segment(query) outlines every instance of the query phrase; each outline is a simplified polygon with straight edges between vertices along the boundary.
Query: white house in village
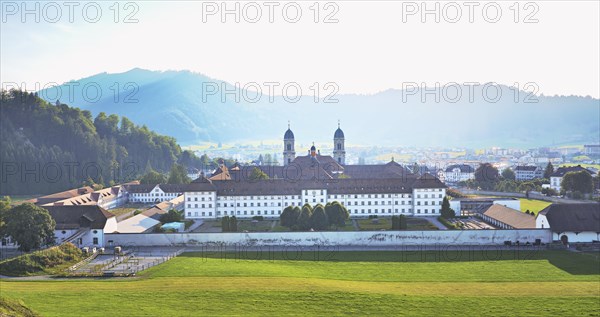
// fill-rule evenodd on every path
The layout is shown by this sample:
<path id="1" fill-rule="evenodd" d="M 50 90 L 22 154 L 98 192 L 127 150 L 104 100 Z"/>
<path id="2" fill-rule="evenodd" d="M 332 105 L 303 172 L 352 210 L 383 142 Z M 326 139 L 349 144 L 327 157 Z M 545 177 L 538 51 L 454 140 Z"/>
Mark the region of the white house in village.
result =
<path id="1" fill-rule="evenodd" d="M 182 195 L 184 190 L 184 184 L 141 184 L 139 185 L 134 185 L 126 186 L 127 193 L 128 191 L 129 202 L 134 203 L 157 203 L 170 200 Z"/>
<path id="2" fill-rule="evenodd" d="M 574 172 L 585 171 L 589 173 L 593 176 L 596 174 L 593 171 L 589 170 L 578 165 L 578 166 L 563 167 L 559 167 L 550 177 L 550 187 L 555 190 L 559 192 L 560 192 L 562 179 L 566 173 L 570 172 Z"/>
<path id="3" fill-rule="evenodd" d="M 465 164 L 454 164 L 446 167 L 444 174 L 444 178 L 446 183 L 453 184 L 463 181 L 468 181 L 466 180 L 474 179 L 474 174 L 475 170 L 472 166 Z"/>
<path id="4" fill-rule="evenodd" d="M 515 174 L 515 179 L 518 181 L 522 181 L 531 180 L 537 178 L 542 178 L 545 170 L 538 166 L 534 165 L 518 165 L 520 166 L 516 166 L 514 170 Z"/>
<path id="5" fill-rule="evenodd" d="M 100 247 L 104 246 L 104 233 L 114 233 L 117 229 L 117 221 L 115 216 L 97 205 L 65 205 L 61 206 L 44 206 L 43 208 L 47 209 L 56 223 L 55 231 L 56 243 L 71 242 L 80 247 L 88 246 L 93 247 Z"/>
<path id="6" fill-rule="evenodd" d="M 540 211 L 536 218 L 536 228 L 543 229 L 552 229 L 553 240 L 565 243 L 572 243 L 583 242 L 587 243 L 600 241 L 600 204 L 596 203 L 578 203 L 574 204 L 553 204 Z"/>

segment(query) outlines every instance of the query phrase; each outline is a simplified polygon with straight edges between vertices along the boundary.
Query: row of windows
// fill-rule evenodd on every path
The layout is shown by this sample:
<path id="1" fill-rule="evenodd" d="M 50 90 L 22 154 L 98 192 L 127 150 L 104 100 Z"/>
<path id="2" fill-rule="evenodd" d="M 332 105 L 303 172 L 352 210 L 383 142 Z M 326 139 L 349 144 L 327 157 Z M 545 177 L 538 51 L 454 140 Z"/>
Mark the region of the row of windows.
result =
<path id="1" fill-rule="evenodd" d="M 282 211 L 269 210 L 271 211 L 266 210 L 262 211 L 261 210 L 255 211 L 254 210 L 248 211 L 247 210 L 241 211 L 223 211 L 222 215 L 225 216 L 232 215 L 230 216 L 237 215 L 239 216 L 244 215 L 248 216 L 261 215 L 280 215 Z M 347 210 L 352 214 L 392 214 L 392 209 L 359 209 Z M 430 213 L 434 214 L 439 212 L 439 210 L 433 209 L 417 209 L 416 213 L 418 214 L 422 213 L 426 214 Z M 195 218 L 200 216 L 204 217 L 208 216 L 211 217 L 213 216 L 213 212 L 193 212 Z M 401 209 L 395 209 L 395 213 L 400 213 L 412 212 L 412 208 L 407 209 L 403 208 Z M 192 217 L 192 212 L 187 212 L 187 217 Z M 221 216 L 221 212 L 217 211 L 215 216 Z"/>
<path id="2" fill-rule="evenodd" d="M 135 197 L 156 197 L 169 196 L 173 197 L 181 195 L 180 193 L 133 193 L 132 195 Z"/>
<path id="3" fill-rule="evenodd" d="M 232 203 L 223 203 L 223 207 L 255 207 L 255 202 L 245 203 L 247 202 L 242 203 L 238 202 L 236 204 Z M 361 201 L 359 205 L 365 206 L 378 205 L 378 201 L 369 201 L 365 205 L 365 201 Z M 422 205 L 434 205 L 437 203 L 433 201 L 432 202 L 424 201 Z M 208 203 L 208 207 L 206 207 L 206 204 L 201 204 L 201 208 L 207 208 L 212 208 L 212 203 Z M 275 208 L 275 203 L 271 201 L 270 206 Z M 278 202 L 276 207 L 281 207 L 283 203 Z M 257 202 L 256 207 L 261 207 L 261 202 Z M 359 202 L 355 200 L 354 205 L 358 207 Z M 191 208 L 192 204 L 187 203 L 187 208 Z M 417 201 L 415 205 L 421 205 L 421 201 Z M 262 206 L 269 206 L 269 203 L 263 203 Z M 352 201 L 348 202 L 348 206 L 352 206 Z M 399 201 L 395 201 L 394 205 L 399 205 Z M 405 205 L 406 201 L 401 201 L 401 205 Z M 438 205 L 442 205 L 442 201 L 437 201 Z M 217 203 L 216 207 L 221 207 L 221 203 Z M 380 205 L 387 205 L 384 200 Z M 317 202 L 316 199 L 312 199 L 313 204 Z M 324 203 L 324 199 L 320 199 L 320 203 Z M 388 205 L 392 205 L 392 201 L 388 201 Z M 295 202 L 291 202 L 291 206 L 295 206 Z M 194 204 L 194 208 L 198 208 L 198 204 Z M 308 199 L 305 199 L 305 203 L 308 203 Z"/>
<path id="4" fill-rule="evenodd" d="M 417 205 L 421 205 L 421 201 L 417 201 L 416 204 Z M 424 204 L 422 205 L 428 205 L 428 201 L 424 201 Z M 441 205 L 442 203 L 442 201 L 439 201 L 438 204 Z M 435 205 L 435 202 L 431 202 L 431 205 Z"/>
<path id="5" fill-rule="evenodd" d="M 187 197 L 187 201 L 192 201 L 192 198 L 191 197 Z M 206 200 L 205 197 L 201 197 L 201 201 L 205 201 Z M 208 199 L 208 201 L 212 201 L 212 197 L 208 197 L 207 201 Z M 194 201 L 198 201 L 198 197 L 194 197 Z"/>
<path id="6" fill-rule="evenodd" d="M 205 204 L 201 204 L 201 208 L 208 208 L 212 208 L 212 204 L 208 204 L 208 207 L 206 207 L 206 205 Z M 192 208 L 191 205 L 193 204 L 187 204 L 187 208 Z M 198 204 L 194 204 L 194 208 L 198 208 Z"/>
<path id="7" fill-rule="evenodd" d="M 356 198 L 354 199 L 363 198 L 390 198 L 395 197 L 406 198 L 410 198 L 413 196 L 410 194 L 359 194 L 350 195 L 352 194 L 344 195 L 339 195 L 327 195 L 329 199 L 335 199 Z M 300 196 L 291 195 L 293 196 L 231 196 L 227 196 L 217 197 L 217 200 L 267 200 L 272 199 L 270 200 L 291 199 L 300 199 Z M 305 195 L 308 195 L 308 190 L 305 190 Z M 324 195 L 323 190 L 321 190 L 321 195 Z M 432 194 L 431 198 L 434 198 L 434 194 Z M 440 198 L 442 198 L 440 193 Z M 313 194 L 316 195 L 316 193 Z"/>
<path id="8" fill-rule="evenodd" d="M 422 198 L 436 198 L 435 196 L 435 194 L 431 194 L 431 197 L 428 197 L 428 194 L 424 194 L 424 197 Z M 437 198 L 443 198 L 442 195 L 443 194 L 438 194 L 438 197 Z M 421 195 L 419 194 L 418 193 L 416 198 L 421 198 Z"/>
<path id="9" fill-rule="evenodd" d="M 245 211 L 223 211 L 223 216 L 232 215 L 230 216 L 237 215 L 248 215 L 252 216 L 255 215 L 255 211 L 249 211 L 243 210 Z M 276 212 L 275 210 L 267 211 L 268 210 L 262 211 L 258 210 L 257 212 L 256 210 L 256 215 L 280 215 L 281 211 Z M 208 216 L 212 216 L 214 212 L 194 212 L 194 217 L 197 217 L 201 215 L 203 217 Z M 221 212 L 217 210 L 216 215 L 217 216 L 221 216 Z M 192 216 L 192 212 L 187 212 L 187 216 L 190 217 Z"/>

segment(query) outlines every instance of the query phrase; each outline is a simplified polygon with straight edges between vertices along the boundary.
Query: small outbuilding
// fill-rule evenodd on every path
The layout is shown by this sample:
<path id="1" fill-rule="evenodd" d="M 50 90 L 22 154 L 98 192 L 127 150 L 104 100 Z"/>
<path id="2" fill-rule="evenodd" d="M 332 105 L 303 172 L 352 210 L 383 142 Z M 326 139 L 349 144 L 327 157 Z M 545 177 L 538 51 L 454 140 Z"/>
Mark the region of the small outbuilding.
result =
<path id="1" fill-rule="evenodd" d="M 553 204 L 540 211 L 536 219 L 536 228 L 551 229 L 554 241 L 561 241 L 566 244 L 579 242 L 583 243 L 596 242 L 600 241 L 600 203 L 576 203 L 574 204 Z"/>

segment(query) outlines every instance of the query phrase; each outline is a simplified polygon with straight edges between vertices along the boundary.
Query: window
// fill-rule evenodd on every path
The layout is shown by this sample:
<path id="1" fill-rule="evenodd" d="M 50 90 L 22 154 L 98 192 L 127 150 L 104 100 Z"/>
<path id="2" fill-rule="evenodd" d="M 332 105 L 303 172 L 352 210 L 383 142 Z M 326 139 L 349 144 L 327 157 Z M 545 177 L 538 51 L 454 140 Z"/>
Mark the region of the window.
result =
<path id="1" fill-rule="evenodd" d="M 98 244 L 98 239 L 99 238 L 95 237 L 93 239 L 93 244 L 96 244 L 94 245 Z"/>

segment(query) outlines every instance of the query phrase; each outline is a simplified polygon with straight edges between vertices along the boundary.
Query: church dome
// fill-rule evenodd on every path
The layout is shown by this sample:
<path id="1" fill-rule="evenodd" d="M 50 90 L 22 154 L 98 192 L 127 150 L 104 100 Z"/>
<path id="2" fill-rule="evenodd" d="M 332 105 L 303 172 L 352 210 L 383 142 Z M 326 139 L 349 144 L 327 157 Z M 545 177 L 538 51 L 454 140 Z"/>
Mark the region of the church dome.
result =
<path id="1" fill-rule="evenodd" d="M 344 138 L 344 134 L 342 130 L 340 129 L 342 128 L 338 128 L 335 132 L 334 135 L 334 139 L 342 139 Z"/>
<path id="2" fill-rule="evenodd" d="M 315 144 L 313 144 L 310 149 L 312 151 L 316 151 L 316 147 L 313 145 Z"/>
<path id="3" fill-rule="evenodd" d="M 294 139 L 294 135 L 292 131 L 288 128 L 289 129 L 285 132 L 284 137 L 284 139 Z"/>

